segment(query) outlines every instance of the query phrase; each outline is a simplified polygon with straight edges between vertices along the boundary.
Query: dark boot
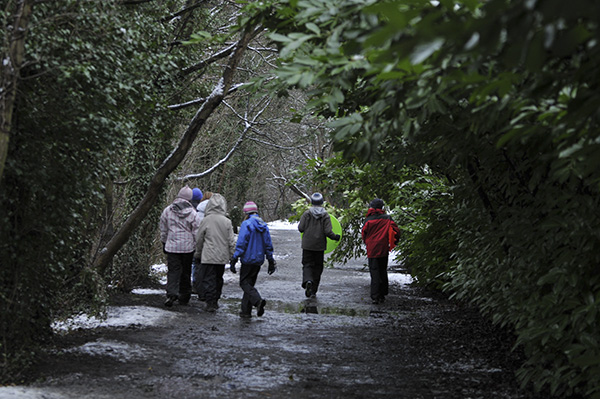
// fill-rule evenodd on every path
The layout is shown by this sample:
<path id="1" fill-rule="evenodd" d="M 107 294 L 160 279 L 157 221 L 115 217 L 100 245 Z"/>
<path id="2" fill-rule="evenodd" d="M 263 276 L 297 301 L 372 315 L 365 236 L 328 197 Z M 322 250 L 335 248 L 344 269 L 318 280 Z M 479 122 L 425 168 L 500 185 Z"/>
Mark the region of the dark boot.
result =
<path id="1" fill-rule="evenodd" d="M 215 300 L 207 302 L 206 309 L 207 312 L 215 313 L 218 308 L 218 306 L 217 301 L 213 301 Z"/>
<path id="2" fill-rule="evenodd" d="M 266 300 L 262 299 L 257 306 L 257 316 L 262 317 L 264 313 L 264 309 L 266 305 Z"/>

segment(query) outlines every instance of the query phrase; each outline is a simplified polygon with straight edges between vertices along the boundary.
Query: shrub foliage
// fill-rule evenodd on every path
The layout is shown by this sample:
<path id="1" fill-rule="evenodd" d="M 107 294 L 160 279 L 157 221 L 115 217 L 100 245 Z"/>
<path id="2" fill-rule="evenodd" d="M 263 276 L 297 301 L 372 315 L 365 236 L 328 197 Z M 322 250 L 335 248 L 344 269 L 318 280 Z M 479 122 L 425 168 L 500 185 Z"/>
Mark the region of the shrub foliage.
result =
<path id="1" fill-rule="evenodd" d="M 413 205 L 414 197 L 421 203 L 413 220 L 422 220 L 421 228 L 402 246 L 420 282 L 441 284 L 456 297 L 473 302 L 496 322 L 513 328 L 528 358 L 519 373 L 522 382 L 561 397 L 573 393 L 599 398 L 600 348 L 600 308 L 599 239 L 600 130 L 598 125 L 600 62 L 600 4 L 591 0 L 570 2 L 546 1 L 475 0 L 453 1 L 289 0 L 270 4 L 272 39 L 279 45 L 282 62 L 276 72 L 281 84 L 303 88 L 313 95 L 309 110 L 331 119 L 332 138 L 348 160 L 364 162 L 352 173 L 371 168 L 370 178 L 379 183 L 386 177 L 373 177 L 405 166 L 421 172 L 418 180 L 389 174 L 398 184 L 388 195 L 399 216 Z M 427 190 L 427 176 L 436 177 L 435 193 Z M 359 173 L 352 177 L 358 186 L 366 181 Z M 371 192 L 382 197 L 379 187 Z"/>

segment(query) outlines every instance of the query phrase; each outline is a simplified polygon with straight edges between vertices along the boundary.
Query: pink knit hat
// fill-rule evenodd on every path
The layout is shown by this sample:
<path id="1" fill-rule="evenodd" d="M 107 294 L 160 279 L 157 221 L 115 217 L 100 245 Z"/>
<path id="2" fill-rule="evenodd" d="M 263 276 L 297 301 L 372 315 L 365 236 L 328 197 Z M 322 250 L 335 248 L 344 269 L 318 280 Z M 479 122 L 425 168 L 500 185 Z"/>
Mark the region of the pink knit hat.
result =
<path id="1" fill-rule="evenodd" d="M 243 212 L 247 214 L 249 213 L 258 212 L 258 208 L 256 204 L 254 202 L 250 201 L 249 201 L 245 203 L 243 207 Z"/>

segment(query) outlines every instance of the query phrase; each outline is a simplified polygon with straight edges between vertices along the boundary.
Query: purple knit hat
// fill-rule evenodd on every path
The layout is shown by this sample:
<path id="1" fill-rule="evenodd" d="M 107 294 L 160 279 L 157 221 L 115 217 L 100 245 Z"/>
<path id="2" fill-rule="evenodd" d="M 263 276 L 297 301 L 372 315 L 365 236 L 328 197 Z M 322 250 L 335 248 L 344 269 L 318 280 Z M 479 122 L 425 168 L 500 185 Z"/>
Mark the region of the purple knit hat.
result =
<path id="1" fill-rule="evenodd" d="M 243 212 L 247 214 L 251 213 L 258 212 L 258 208 L 256 204 L 254 202 L 250 201 L 249 201 L 245 203 L 243 207 Z"/>

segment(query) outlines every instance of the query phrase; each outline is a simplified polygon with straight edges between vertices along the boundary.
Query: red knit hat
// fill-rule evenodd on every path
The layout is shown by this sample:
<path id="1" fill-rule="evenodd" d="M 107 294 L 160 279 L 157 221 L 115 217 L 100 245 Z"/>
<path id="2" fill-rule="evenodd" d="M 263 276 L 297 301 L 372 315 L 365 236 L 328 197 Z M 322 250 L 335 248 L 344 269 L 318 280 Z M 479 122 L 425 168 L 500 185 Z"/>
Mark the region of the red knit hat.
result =
<path id="1" fill-rule="evenodd" d="M 247 214 L 249 213 L 253 213 L 258 211 L 258 207 L 257 206 L 254 202 L 250 201 L 249 201 L 245 203 L 243 207 L 243 212 Z"/>

